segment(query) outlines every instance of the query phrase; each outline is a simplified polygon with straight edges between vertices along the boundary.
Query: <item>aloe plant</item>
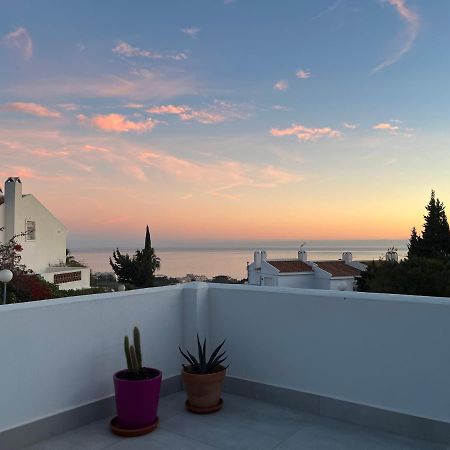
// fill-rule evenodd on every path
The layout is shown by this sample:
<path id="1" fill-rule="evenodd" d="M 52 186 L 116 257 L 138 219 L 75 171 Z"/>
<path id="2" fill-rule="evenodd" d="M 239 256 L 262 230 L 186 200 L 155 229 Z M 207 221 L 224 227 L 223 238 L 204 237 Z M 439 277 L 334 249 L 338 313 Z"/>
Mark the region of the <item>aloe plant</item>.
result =
<path id="1" fill-rule="evenodd" d="M 197 333 L 197 337 L 198 357 L 193 356 L 187 349 L 185 354 L 179 346 L 179 350 L 184 358 L 189 362 L 189 365 L 183 364 L 183 367 L 187 372 L 199 374 L 210 374 L 219 371 L 221 365 L 227 358 L 225 351 L 220 352 L 225 342 L 225 340 L 215 348 L 207 360 L 206 343 L 206 338 L 203 342 L 203 346 L 200 342 L 199 336 Z"/>

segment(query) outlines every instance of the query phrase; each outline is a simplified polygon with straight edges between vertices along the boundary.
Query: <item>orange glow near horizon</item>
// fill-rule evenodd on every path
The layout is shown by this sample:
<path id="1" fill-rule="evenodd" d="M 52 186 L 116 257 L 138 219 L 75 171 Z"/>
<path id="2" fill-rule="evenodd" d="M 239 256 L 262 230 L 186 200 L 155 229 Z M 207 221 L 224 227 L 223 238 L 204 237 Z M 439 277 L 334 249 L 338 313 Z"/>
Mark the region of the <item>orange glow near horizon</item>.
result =
<path id="1" fill-rule="evenodd" d="M 426 195 L 422 195 L 423 199 L 404 199 L 402 208 L 398 207 L 398 199 L 389 202 L 376 199 L 363 205 L 358 198 L 346 199 L 342 202 L 324 202 L 317 192 L 314 197 L 305 196 L 303 201 L 296 200 L 306 189 L 304 183 L 299 183 L 296 190 L 280 188 L 266 190 L 263 196 L 258 192 L 245 191 L 235 198 L 220 198 L 198 191 L 185 199 L 176 192 L 168 192 L 163 189 L 158 194 L 145 182 L 134 182 L 135 186 L 117 187 L 97 184 L 97 180 L 81 183 L 75 180 L 63 181 L 49 181 L 29 178 L 25 172 L 22 177 L 24 193 L 32 193 L 69 228 L 69 240 L 78 236 L 88 236 L 94 240 L 107 238 L 120 246 L 122 242 L 140 241 L 146 224 L 150 226 L 154 243 L 159 241 L 192 242 L 225 241 L 321 240 L 408 239 L 412 227 L 421 228 Z"/>

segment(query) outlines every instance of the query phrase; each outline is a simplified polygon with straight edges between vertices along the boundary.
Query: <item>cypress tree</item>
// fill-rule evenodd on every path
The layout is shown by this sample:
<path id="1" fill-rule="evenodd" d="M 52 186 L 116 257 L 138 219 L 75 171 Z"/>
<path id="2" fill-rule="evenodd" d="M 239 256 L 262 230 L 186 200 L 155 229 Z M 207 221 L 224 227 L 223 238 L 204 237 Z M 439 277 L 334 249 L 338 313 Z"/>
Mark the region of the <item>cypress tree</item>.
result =
<path id="1" fill-rule="evenodd" d="M 414 228 L 413 228 L 408 247 L 408 257 L 416 256 L 430 258 L 446 258 L 450 257 L 450 230 L 445 211 L 445 206 L 435 195 L 435 191 L 432 190 L 429 202 L 426 207 L 427 213 L 424 217 L 425 221 L 423 227 L 422 236 L 419 236 Z"/>
<path id="2" fill-rule="evenodd" d="M 122 254 L 117 248 L 110 260 L 110 264 L 117 276 L 120 282 L 128 283 L 138 288 L 154 287 L 154 277 L 155 271 L 160 269 L 160 260 L 156 255 L 154 249 L 152 248 L 149 228 L 147 225 L 146 230 L 145 242 L 144 249 L 140 250 L 136 250 L 135 254 L 131 257 L 127 254 Z"/>

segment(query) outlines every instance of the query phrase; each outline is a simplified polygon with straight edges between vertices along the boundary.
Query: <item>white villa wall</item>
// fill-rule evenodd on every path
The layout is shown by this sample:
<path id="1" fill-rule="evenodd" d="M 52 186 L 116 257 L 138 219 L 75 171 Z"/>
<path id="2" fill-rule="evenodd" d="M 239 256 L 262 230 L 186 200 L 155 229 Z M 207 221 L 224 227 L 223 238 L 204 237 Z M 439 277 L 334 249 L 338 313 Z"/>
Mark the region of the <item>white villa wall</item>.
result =
<path id="1" fill-rule="evenodd" d="M 316 281 L 313 273 L 289 274 L 283 274 L 278 276 L 278 286 L 280 287 L 303 288 L 308 289 L 312 289 L 316 287 Z"/>
<path id="2" fill-rule="evenodd" d="M 5 219 L 4 215 L 5 213 L 4 204 L 3 204 L 1 205 L 0 206 L 0 228 L 3 228 L 5 224 Z M 4 230 L 0 230 L 0 243 L 3 243 L 5 240 L 5 235 Z"/>
<path id="3" fill-rule="evenodd" d="M 90 287 L 90 279 L 91 271 L 89 268 L 79 267 L 55 267 L 53 268 L 49 267 L 46 272 L 40 275 L 46 280 L 51 283 L 55 283 L 55 275 L 65 273 L 77 272 L 81 272 L 81 280 L 79 281 L 69 282 L 58 284 L 59 288 L 62 290 L 81 289 Z"/>
<path id="4" fill-rule="evenodd" d="M 235 377 L 308 392 L 428 418 L 450 421 L 449 385 L 450 375 L 450 361 L 448 347 L 450 340 L 450 300 L 444 299 L 395 295 L 296 289 L 269 289 L 253 286 L 211 285 L 209 289 L 210 325 L 211 341 L 218 342 L 226 337 L 230 361 L 229 374 Z"/>
<path id="5" fill-rule="evenodd" d="M 354 278 L 353 277 L 351 278 L 336 278 L 330 279 L 330 285 L 329 289 L 333 290 L 348 291 L 353 291 Z M 346 288 L 341 288 L 344 286 Z"/>
<path id="6" fill-rule="evenodd" d="M 64 263 L 66 258 L 66 237 L 67 231 L 63 224 L 56 219 L 33 195 L 27 195 L 22 197 L 16 210 L 16 230 L 25 231 L 25 226 L 26 220 L 32 220 L 36 222 L 36 238 L 34 241 L 26 240 L 26 236 L 17 239 L 23 246 L 22 259 L 22 263 L 37 273 L 44 273 L 49 266 Z"/>
<path id="7" fill-rule="evenodd" d="M 177 345 L 195 347 L 195 332 L 206 337 L 211 346 L 226 338 L 230 364 L 229 375 L 240 378 L 437 420 L 450 421 L 449 391 L 450 369 L 448 346 L 450 339 L 450 303 L 448 299 L 364 293 L 211 284 L 189 283 L 184 285 L 21 304 L 0 306 L 0 352 L 2 363 L 1 404 L 9 407 L 0 409 L 0 431 L 110 396 L 113 392 L 112 374 L 125 365 L 122 344 L 123 335 L 130 334 L 134 324 L 141 327 L 145 364 L 161 368 L 165 378 L 179 374 L 181 363 Z"/>

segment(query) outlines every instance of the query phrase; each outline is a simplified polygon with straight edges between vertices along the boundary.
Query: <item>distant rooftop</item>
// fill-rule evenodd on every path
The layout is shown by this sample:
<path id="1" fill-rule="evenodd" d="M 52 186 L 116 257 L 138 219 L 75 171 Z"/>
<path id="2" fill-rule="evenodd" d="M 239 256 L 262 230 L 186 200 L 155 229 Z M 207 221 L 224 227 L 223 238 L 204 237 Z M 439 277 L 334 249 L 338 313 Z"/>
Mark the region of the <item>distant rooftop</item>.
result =
<path id="1" fill-rule="evenodd" d="M 295 273 L 310 272 L 314 272 L 311 266 L 300 260 L 267 260 L 267 264 L 268 263 L 283 273 Z"/>
<path id="2" fill-rule="evenodd" d="M 349 277 L 353 276 L 353 277 L 361 275 L 361 271 L 347 264 L 343 261 L 316 261 L 315 263 L 320 269 L 324 270 L 329 273 L 334 277 Z"/>

